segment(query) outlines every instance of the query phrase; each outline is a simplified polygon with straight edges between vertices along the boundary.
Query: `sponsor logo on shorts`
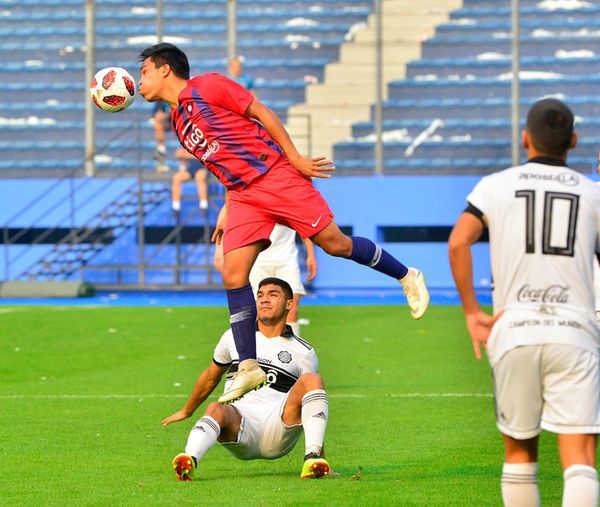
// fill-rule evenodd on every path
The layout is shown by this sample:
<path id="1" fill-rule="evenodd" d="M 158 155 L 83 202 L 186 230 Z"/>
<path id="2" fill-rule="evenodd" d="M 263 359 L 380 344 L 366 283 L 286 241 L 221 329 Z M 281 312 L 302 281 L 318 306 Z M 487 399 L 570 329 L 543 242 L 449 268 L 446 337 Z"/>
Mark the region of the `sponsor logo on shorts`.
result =
<path id="1" fill-rule="evenodd" d="M 548 303 L 568 303 L 570 287 L 557 284 L 542 288 L 532 288 L 529 284 L 525 284 L 518 290 L 517 299 L 519 302 Z"/>
<path id="2" fill-rule="evenodd" d="M 319 223 L 320 223 L 322 216 L 322 214 L 321 214 L 316 221 L 311 224 L 312 227 L 315 228 L 316 228 Z"/>

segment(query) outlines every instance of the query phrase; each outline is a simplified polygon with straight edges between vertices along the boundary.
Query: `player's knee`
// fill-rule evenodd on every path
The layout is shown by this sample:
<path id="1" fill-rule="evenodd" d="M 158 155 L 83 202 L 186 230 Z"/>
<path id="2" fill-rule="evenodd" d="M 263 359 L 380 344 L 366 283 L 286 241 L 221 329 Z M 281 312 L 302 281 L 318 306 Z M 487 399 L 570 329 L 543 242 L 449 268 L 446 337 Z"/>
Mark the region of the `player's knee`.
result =
<path id="1" fill-rule="evenodd" d="M 320 245 L 323 250 L 330 255 L 338 257 L 342 257 L 349 258 L 352 253 L 352 243 L 351 239 L 346 236 L 338 236 L 322 243 Z"/>
<path id="2" fill-rule="evenodd" d="M 224 416 L 224 406 L 216 402 L 213 402 L 208 405 L 206 410 L 205 415 L 209 416 L 216 420 L 218 423 L 222 423 Z"/>
<path id="3" fill-rule="evenodd" d="M 305 373 L 300 376 L 298 380 L 303 386 L 305 391 L 307 392 L 314 389 L 324 389 L 324 385 L 322 377 L 318 374 L 314 373 Z"/>
<path id="4" fill-rule="evenodd" d="M 240 288 L 244 286 L 249 283 L 247 274 L 246 276 L 238 270 L 233 270 L 229 267 L 228 263 L 224 262 L 222 266 L 221 275 L 222 273 L 223 284 L 225 289 L 233 289 Z"/>

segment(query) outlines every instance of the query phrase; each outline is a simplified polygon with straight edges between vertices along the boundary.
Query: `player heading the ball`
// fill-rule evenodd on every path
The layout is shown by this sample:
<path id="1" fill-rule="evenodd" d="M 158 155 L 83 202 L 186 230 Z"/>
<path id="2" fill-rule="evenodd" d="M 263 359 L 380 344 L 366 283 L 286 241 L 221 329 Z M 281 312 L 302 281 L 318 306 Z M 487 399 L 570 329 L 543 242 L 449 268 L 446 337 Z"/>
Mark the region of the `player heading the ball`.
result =
<path id="1" fill-rule="evenodd" d="M 330 255 L 347 258 L 401 281 L 413 318 L 420 318 L 428 307 L 429 297 L 423 274 L 419 270 L 407 267 L 369 239 L 343 234 L 333 220 L 333 214 L 327 203 L 311 182 L 311 177 L 328 178 L 335 167 L 326 157 L 307 157 L 300 154 L 276 114 L 236 82 L 220 74 L 210 73 L 190 78 L 189 64 L 185 53 L 172 44 L 162 43 L 146 48 L 140 53 L 139 60 L 142 64 L 138 91 L 148 102 L 165 101 L 171 108 L 172 125 L 182 146 L 202 162 L 226 187 L 226 213 L 216 225 L 213 241 L 223 242 L 224 261 L 222 275 L 227 295 L 232 331 L 241 362 L 239 370 L 229 389 L 218 401 L 225 403 L 233 401 L 265 383 L 266 377 L 257 364 L 255 339 L 256 309 L 254 296 L 249 281 L 249 273 L 259 253 L 269 245 L 269 237 L 276 222 L 297 230 L 302 238 L 309 238 Z"/>

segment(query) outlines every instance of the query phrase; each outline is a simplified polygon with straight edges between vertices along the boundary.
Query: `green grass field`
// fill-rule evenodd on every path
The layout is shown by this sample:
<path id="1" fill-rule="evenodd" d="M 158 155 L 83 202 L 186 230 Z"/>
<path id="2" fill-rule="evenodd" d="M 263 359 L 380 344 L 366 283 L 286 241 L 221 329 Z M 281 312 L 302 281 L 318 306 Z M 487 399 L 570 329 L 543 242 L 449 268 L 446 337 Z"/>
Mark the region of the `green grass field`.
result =
<path id="1" fill-rule="evenodd" d="M 360 505 L 495 506 L 501 504 L 499 477 L 502 461 L 501 441 L 494 424 L 491 378 L 487 361 L 475 361 L 459 307 L 433 307 L 422 321 L 412 322 L 406 309 L 392 306 L 304 307 L 301 314 L 312 322 L 302 333 L 316 348 L 330 400 L 330 419 L 325 442 L 330 463 L 339 476 L 316 481 L 299 481 L 303 452 L 302 440 L 290 455 L 275 461 L 238 461 L 218 445 L 203 457 L 193 483 L 176 483 L 170 464 L 172 457 L 182 450 L 195 418 L 163 428 L 159 421 L 182 406 L 198 374 L 207 364 L 228 319 L 225 308 L 96 308 L 74 307 L 0 307 L 0 505 Z M 541 439 L 540 486 L 544 505 L 560 505 L 562 478 L 553 436 L 547 434 Z"/>

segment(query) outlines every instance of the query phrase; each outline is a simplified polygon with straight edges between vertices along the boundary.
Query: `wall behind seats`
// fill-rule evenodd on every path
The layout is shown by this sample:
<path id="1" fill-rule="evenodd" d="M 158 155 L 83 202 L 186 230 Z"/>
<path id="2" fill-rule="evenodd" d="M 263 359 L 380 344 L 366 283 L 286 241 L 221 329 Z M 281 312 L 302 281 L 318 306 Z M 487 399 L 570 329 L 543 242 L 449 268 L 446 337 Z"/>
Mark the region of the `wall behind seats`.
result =
<path id="1" fill-rule="evenodd" d="M 480 176 L 425 176 L 337 177 L 326 180 L 317 180 L 316 185 L 328 202 L 335 215 L 336 222 L 348 233 L 373 239 L 407 265 L 418 267 L 425 273 L 428 285 L 432 287 L 450 288 L 454 286 L 447 259 L 447 239 L 449 231 L 466 204 L 465 198 L 478 180 Z M 397 287 L 394 281 L 379 273 L 345 260 L 330 257 L 317 248 L 318 275 L 312 287 L 319 288 L 388 288 Z M 474 279 L 477 287 L 488 287 L 490 282 L 489 254 L 487 243 L 479 242 L 474 248 Z"/>

